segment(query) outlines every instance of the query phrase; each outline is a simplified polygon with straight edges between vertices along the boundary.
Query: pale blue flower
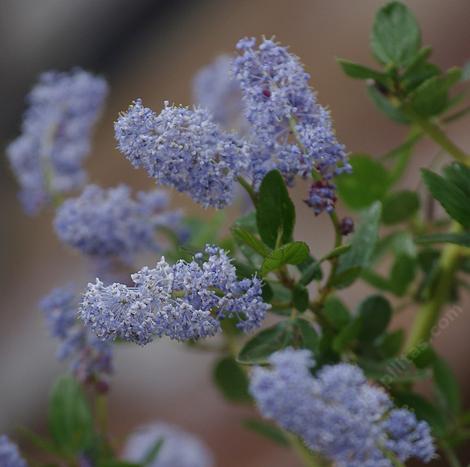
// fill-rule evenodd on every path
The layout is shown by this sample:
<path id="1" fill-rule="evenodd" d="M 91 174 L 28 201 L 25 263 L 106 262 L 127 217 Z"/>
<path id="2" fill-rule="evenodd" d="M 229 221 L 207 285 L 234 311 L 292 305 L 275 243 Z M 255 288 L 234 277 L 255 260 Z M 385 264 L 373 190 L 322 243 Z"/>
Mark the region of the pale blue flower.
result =
<path id="1" fill-rule="evenodd" d="M 89 154 L 92 129 L 101 111 L 108 89 L 106 82 L 101 78 L 81 70 L 74 70 L 68 73 L 56 72 L 48 72 L 41 75 L 39 81 L 28 96 L 28 108 L 24 116 L 21 135 L 7 147 L 7 154 L 20 186 L 20 198 L 26 211 L 32 214 L 37 213 L 43 206 L 62 194 L 80 188 L 87 178 L 82 166 L 83 160 Z"/>

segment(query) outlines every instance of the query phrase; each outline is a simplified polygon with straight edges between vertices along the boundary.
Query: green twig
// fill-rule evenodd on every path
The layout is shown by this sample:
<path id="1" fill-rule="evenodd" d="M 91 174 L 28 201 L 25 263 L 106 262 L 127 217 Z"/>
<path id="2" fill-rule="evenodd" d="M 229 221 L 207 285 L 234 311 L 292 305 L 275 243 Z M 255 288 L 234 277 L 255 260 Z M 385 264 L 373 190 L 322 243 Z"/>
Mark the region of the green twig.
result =
<path id="1" fill-rule="evenodd" d="M 256 207 L 257 201 L 257 195 L 253 188 L 247 180 L 240 176 L 238 176 L 237 179 L 240 184 L 245 190 L 248 194 L 250 198 L 253 203 L 254 207 Z"/>
<path id="2" fill-rule="evenodd" d="M 422 118 L 410 112 L 407 113 L 419 127 L 435 142 L 450 155 L 455 159 L 463 164 L 470 165 L 470 156 L 468 155 L 455 144 L 438 125 L 427 119 Z"/>
<path id="3" fill-rule="evenodd" d="M 406 348 L 408 353 L 422 343 L 428 341 L 432 336 L 432 332 L 434 327 L 438 322 L 441 310 L 448 299 L 455 279 L 454 277 L 457 268 L 462 247 L 454 244 L 448 244 L 443 250 L 439 261 L 438 270 L 438 279 L 429 299 L 420 308 L 409 335 L 408 342 Z"/>

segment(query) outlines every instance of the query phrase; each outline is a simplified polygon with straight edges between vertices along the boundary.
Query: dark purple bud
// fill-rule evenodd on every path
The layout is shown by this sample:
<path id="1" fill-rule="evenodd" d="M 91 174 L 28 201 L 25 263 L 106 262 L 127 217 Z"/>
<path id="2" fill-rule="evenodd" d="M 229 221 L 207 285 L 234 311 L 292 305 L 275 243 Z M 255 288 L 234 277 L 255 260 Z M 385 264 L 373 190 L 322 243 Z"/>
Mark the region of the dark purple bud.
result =
<path id="1" fill-rule="evenodd" d="M 345 217 L 341 220 L 340 225 L 340 231 L 343 236 L 346 236 L 354 232 L 354 221 L 349 217 Z"/>

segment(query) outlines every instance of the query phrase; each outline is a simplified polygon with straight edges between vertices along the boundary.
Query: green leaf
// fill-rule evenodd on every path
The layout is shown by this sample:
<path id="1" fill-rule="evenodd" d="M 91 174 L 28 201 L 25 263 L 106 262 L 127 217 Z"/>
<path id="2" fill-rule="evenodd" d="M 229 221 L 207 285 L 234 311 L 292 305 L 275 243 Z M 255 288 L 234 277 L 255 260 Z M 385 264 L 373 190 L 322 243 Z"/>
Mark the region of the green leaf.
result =
<path id="1" fill-rule="evenodd" d="M 213 372 L 214 381 L 219 389 L 227 400 L 234 402 L 251 402 L 251 397 L 248 390 L 248 379 L 246 374 L 233 357 L 224 357 L 216 362 Z"/>
<path id="2" fill-rule="evenodd" d="M 265 257 L 269 255 L 271 251 L 266 245 L 251 232 L 241 227 L 233 227 L 232 230 L 232 234 L 235 239 L 239 242 L 247 245 L 262 256 Z"/>
<path id="3" fill-rule="evenodd" d="M 335 248 L 325 255 L 321 260 L 321 261 L 330 260 L 339 256 L 340 256 L 348 251 L 351 247 L 351 245 L 347 244 L 343 245 L 341 245 Z"/>
<path id="4" fill-rule="evenodd" d="M 291 241 L 295 222 L 295 208 L 290 198 L 283 179 L 281 175 L 277 170 L 273 170 L 266 175 L 263 180 L 260 187 L 256 215 L 257 225 L 260 236 L 264 243 L 274 249 L 275 248 L 279 237 L 282 245 L 283 244 Z"/>
<path id="5" fill-rule="evenodd" d="M 451 183 L 455 185 L 466 194 L 467 197 L 470 198 L 470 168 L 465 165 L 461 163 L 454 162 L 444 168 L 444 174 L 447 180 Z"/>
<path id="6" fill-rule="evenodd" d="M 435 360 L 436 360 L 437 356 L 433 348 L 428 344 L 424 343 L 409 351 L 406 357 L 412 361 L 417 368 L 427 368 L 433 365 Z"/>
<path id="7" fill-rule="evenodd" d="M 351 78 L 364 80 L 371 79 L 382 83 L 386 83 L 389 79 L 387 75 L 383 73 L 369 68 L 360 64 L 355 63 L 345 59 L 336 58 L 337 61 L 341 67 L 344 73 Z"/>
<path id="8" fill-rule="evenodd" d="M 399 223 L 409 219 L 417 212 L 420 206 L 419 198 L 416 192 L 405 190 L 403 191 L 399 191 L 391 194 L 386 197 L 383 202 L 382 219 L 383 223 L 387 225 L 391 225 Z"/>
<path id="9" fill-rule="evenodd" d="M 427 62 L 421 62 L 412 67 L 408 68 L 406 73 L 403 75 L 401 83 L 403 87 L 407 93 L 412 91 L 422 84 L 426 81 L 433 77 L 437 76 L 441 74 L 441 70 L 435 65 Z"/>
<path id="10" fill-rule="evenodd" d="M 351 284 L 360 274 L 363 268 L 368 266 L 378 238 L 379 223 L 381 215 L 381 206 L 380 202 L 376 202 L 364 213 L 353 237 L 351 243 L 351 249 L 339 258 L 339 262 L 337 270 L 333 280 L 333 285 L 340 288 Z"/>
<path id="11" fill-rule="evenodd" d="M 298 270 L 301 272 L 301 276 L 299 280 L 299 284 L 306 286 L 313 280 L 321 280 L 323 276 L 319 261 L 317 261 L 310 255 L 307 260 L 297 265 Z"/>
<path id="12" fill-rule="evenodd" d="M 300 285 L 296 285 L 292 292 L 292 302 L 295 308 L 301 312 L 305 311 L 308 307 L 309 303 L 309 295 L 308 291 L 304 286 Z"/>
<path id="13" fill-rule="evenodd" d="M 410 123 L 409 118 L 397 107 L 390 102 L 386 95 L 374 85 L 367 85 L 367 92 L 369 96 L 377 108 L 393 121 L 399 123 L 406 124 Z"/>
<path id="14" fill-rule="evenodd" d="M 358 339 L 361 328 L 361 324 L 359 320 L 353 320 L 343 327 L 333 340 L 332 348 L 340 354 L 344 352 L 354 342 Z"/>
<path id="15" fill-rule="evenodd" d="M 405 332 L 401 329 L 394 331 L 383 335 L 379 345 L 380 350 L 384 358 L 389 358 L 396 357 L 400 352 L 403 346 L 406 336 Z"/>
<path id="16" fill-rule="evenodd" d="M 273 424 L 263 421 L 255 419 L 247 419 L 243 421 L 243 426 L 278 444 L 278 445 L 286 447 L 289 446 L 289 442 L 282 430 Z"/>
<path id="17" fill-rule="evenodd" d="M 309 246 L 304 242 L 295 241 L 282 246 L 271 252 L 264 260 L 261 269 L 261 275 L 264 276 L 270 272 L 278 269 L 287 264 L 299 264 L 308 259 L 309 255 Z"/>
<path id="18" fill-rule="evenodd" d="M 403 296 L 407 291 L 415 276 L 417 263 L 416 259 L 407 255 L 402 254 L 397 256 L 393 265 L 390 276 L 389 287 L 392 292 L 399 296 Z"/>
<path id="19" fill-rule="evenodd" d="M 334 296 L 331 296 L 326 299 L 324 306 L 323 313 L 329 324 L 336 330 L 339 330 L 346 326 L 351 320 L 351 316 L 348 309 L 340 299 Z"/>
<path id="20" fill-rule="evenodd" d="M 319 337 L 317 333 L 311 324 L 306 320 L 301 318 L 297 318 L 295 322 L 296 330 L 300 333 L 301 339 L 301 347 L 310 350 L 316 355 L 318 349 L 319 343 Z"/>
<path id="21" fill-rule="evenodd" d="M 142 461 L 140 462 L 146 467 L 152 467 L 157 460 L 160 452 L 165 441 L 164 438 L 160 438 L 155 441 L 151 447 L 146 453 Z"/>
<path id="22" fill-rule="evenodd" d="M 71 454 L 75 454 L 85 449 L 90 443 L 94 435 L 92 415 L 86 399 L 77 381 L 71 377 L 67 376 L 62 376 L 57 381 L 53 387 L 49 403 L 48 424 L 51 435 L 57 445 L 61 448 L 64 453 Z"/>
<path id="23" fill-rule="evenodd" d="M 461 408 L 461 399 L 459 385 L 452 370 L 444 360 L 440 358 L 436 358 L 433 364 L 433 370 L 434 380 L 439 393 L 448 409 L 453 415 L 457 415 Z"/>
<path id="24" fill-rule="evenodd" d="M 350 161 L 353 171 L 349 174 L 342 174 L 336 178 L 336 183 L 339 195 L 345 204 L 352 209 L 361 209 L 367 207 L 377 200 L 381 200 L 385 195 L 390 185 L 390 178 L 388 172 L 382 164 L 369 156 L 364 154 L 355 154 L 350 157 Z"/>
<path id="25" fill-rule="evenodd" d="M 422 169 L 422 175 L 424 182 L 434 198 L 439 201 L 449 215 L 467 229 L 470 227 L 470 198 L 467 193 L 454 183 L 439 175 L 426 169 Z"/>
<path id="26" fill-rule="evenodd" d="M 426 244 L 447 243 L 451 243 L 467 247 L 470 247 L 470 233 L 437 233 L 435 234 L 423 235 L 415 238 L 414 241 L 418 244 Z"/>
<path id="27" fill-rule="evenodd" d="M 252 211 L 237 219 L 234 224 L 235 227 L 240 227 L 254 234 L 258 234 L 257 228 L 256 215 L 256 211 Z"/>
<path id="28" fill-rule="evenodd" d="M 48 439 L 38 434 L 26 427 L 19 427 L 19 431 L 21 435 L 22 435 L 32 444 L 38 449 L 45 452 L 52 454 L 60 454 L 60 448 L 53 443 Z"/>
<path id="29" fill-rule="evenodd" d="M 392 309 L 389 302 L 382 295 L 373 295 L 368 297 L 359 304 L 357 316 L 360 323 L 359 340 L 367 342 L 372 342 L 386 331 L 392 316 Z"/>
<path id="30" fill-rule="evenodd" d="M 292 322 L 287 320 L 279 323 L 258 333 L 245 344 L 241 350 L 237 358 L 237 361 L 243 364 L 262 364 L 266 363 L 269 356 L 274 352 L 282 349 L 292 344 L 294 336 Z"/>
<path id="31" fill-rule="evenodd" d="M 459 81 L 461 74 L 461 70 L 456 68 L 451 68 L 446 74 L 431 77 L 418 86 L 409 96 L 409 104 L 414 112 L 423 117 L 429 117 L 437 115 L 444 111 L 448 107 L 449 101 L 449 90 L 453 85 Z"/>
<path id="32" fill-rule="evenodd" d="M 393 1 L 381 8 L 376 15 L 373 26 L 371 37 L 371 48 L 375 57 L 384 65 L 394 65 L 398 67 L 403 67 L 409 65 L 415 58 L 419 50 L 421 43 L 421 38 L 419 26 L 412 12 L 401 2 Z"/>

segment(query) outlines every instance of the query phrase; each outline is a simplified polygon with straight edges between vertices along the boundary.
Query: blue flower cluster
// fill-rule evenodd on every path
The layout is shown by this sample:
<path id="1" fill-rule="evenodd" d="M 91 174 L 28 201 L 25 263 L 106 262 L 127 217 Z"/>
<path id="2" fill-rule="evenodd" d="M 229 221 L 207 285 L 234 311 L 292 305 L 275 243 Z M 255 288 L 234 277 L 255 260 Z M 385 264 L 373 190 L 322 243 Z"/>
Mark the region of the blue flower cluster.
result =
<path id="1" fill-rule="evenodd" d="M 195 76 L 193 82 L 193 99 L 196 104 L 207 109 L 212 115 L 215 121 L 220 124 L 223 128 L 242 131 L 248 126 L 244 116 L 242 99 L 240 86 L 238 82 L 232 75 L 232 69 L 233 57 L 226 55 L 220 55 L 211 63 L 199 71 Z"/>
<path id="2" fill-rule="evenodd" d="M 125 261 L 129 261 L 139 252 L 146 249 L 158 251 L 160 246 L 157 241 L 156 232 L 160 227 L 174 231 L 176 235 L 183 233 L 181 211 L 169 211 L 169 198 L 166 192 L 159 190 L 155 190 L 147 193 L 141 192 L 137 194 L 137 200 L 132 199 L 130 190 L 126 185 L 121 185 L 115 188 L 104 189 L 95 185 L 88 185 L 79 197 L 66 200 L 57 211 L 54 223 L 55 230 L 61 241 L 87 255 L 100 258 L 119 257 Z"/>
<path id="3" fill-rule="evenodd" d="M 257 278 L 237 280 L 236 271 L 225 251 L 216 247 L 207 246 L 205 251 L 207 259 L 200 253 L 195 255 L 191 263 L 181 260 L 173 265 L 168 264 L 163 257 L 153 269 L 145 268 L 132 275 L 133 287 L 117 283 L 106 286 L 98 279 L 95 284 L 89 284 L 78 313 L 86 326 L 104 341 L 119 338 L 143 345 L 148 343 L 156 337 L 168 336 L 172 339 L 183 341 L 197 339 L 215 335 L 221 329 L 219 320 L 230 317 L 238 318 L 238 327 L 247 333 L 260 326 L 270 306 L 262 301 L 261 281 Z"/>
<path id="4" fill-rule="evenodd" d="M 339 173 L 350 170 L 350 166 L 343 146 L 338 143 L 334 134 L 329 112 L 318 104 L 315 95 L 308 82 L 310 77 L 304 70 L 300 60 L 288 50 L 272 40 L 264 39 L 257 48 L 255 38 L 246 38 L 239 41 L 237 45 L 240 55 L 234 60 L 234 73 L 240 84 L 245 105 L 246 116 L 252 127 L 253 136 L 252 177 L 257 184 L 269 170 L 279 169 L 290 183 L 296 175 L 308 176 L 314 169 L 326 180 Z"/>
<path id="5" fill-rule="evenodd" d="M 360 368 L 346 363 L 324 366 L 313 377 L 310 371 L 314 364 L 310 351 L 288 348 L 270 355 L 271 368 L 256 367 L 253 371 L 250 386 L 250 390 L 262 414 L 274 420 L 284 428 L 300 436 L 309 448 L 334 462 L 339 467 L 392 467 L 393 463 L 387 456 L 387 451 L 404 461 L 414 456 L 428 463 L 436 453 L 429 427 L 426 422 L 418 422 L 412 413 L 404 409 L 395 409 L 389 396 L 382 389 L 369 384 Z"/>
<path id="6" fill-rule="evenodd" d="M 218 208 L 223 208 L 232 201 L 235 179 L 247 166 L 247 157 L 244 145 L 233 135 L 222 130 L 213 120 L 209 112 L 202 108 L 189 109 L 185 107 L 171 106 L 167 104 L 159 115 L 144 107 L 141 100 L 136 100 L 127 112 L 121 115 L 115 124 L 115 133 L 119 149 L 131 162 L 136 167 L 142 167 L 161 184 L 173 187 L 179 191 L 189 193 L 194 200 L 206 207 L 211 206 Z"/>
<path id="7" fill-rule="evenodd" d="M 177 427 L 161 422 L 157 422 L 140 428 L 133 433 L 128 439 L 124 448 L 123 455 L 124 459 L 131 462 L 143 462 L 159 442 L 163 443 L 154 461 L 145 464 L 149 467 L 210 467 L 214 466 L 214 460 L 212 454 L 205 444 L 193 435 L 186 432 Z"/>
<path id="8" fill-rule="evenodd" d="M 90 150 L 91 132 L 103 105 L 108 89 L 106 81 L 81 70 L 75 70 L 69 73 L 48 72 L 41 75 L 38 83 L 31 92 L 28 98 L 28 108 L 24 116 L 21 135 L 7 147 L 7 153 L 13 170 L 21 187 L 20 198 L 26 211 L 31 214 L 35 214 L 46 204 L 61 194 L 77 189 L 86 181 L 86 175 L 82 167 L 83 160 Z"/>
<path id="9" fill-rule="evenodd" d="M 113 370 L 112 365 L 112 349 L 109 343 L 104 342 L 91 333 L 76 319 L 78 306 L 78 299 L 69 286 L 55 289 L 40 301 L 40 307 L 45 317 L 51 335 L 60 341 L 57 356 L 60 360 L 70 359 L 71 363 L 71 369 L 79 381 L 95 384 L 98 390 L 107 390 L 107 381 Z"/>
<path id="10" fill-rule="evenodd" d="M 25 461 L 21 456 L 16 445 L 5 435 L 0 435 L 0 466 L 5 467 L 27 467 L 27 463 Z"/>
<path id="11" fill-rule="evenodd" d="M 334 176 L 351 170 L 344 147 L 336 141 L 329 112 L 318 104 L 314 92 L 308 84 L 309 78 L 299 59 L 273 40 L 264 39 L 256 49 L 256 40 L 245 38 L 238 42 L 239 57 L 222 56 L 198 74 L 193 85 L 196 102 L 204 108 L 191 109 L 167 105 L 158 116 L 138 100 L 116 122 L 115 131 L 119 149 L 136 167 L 142 167 L 159 182 L 187 193 L 196 201 L 206 206 L 221 208 L 230 203 L 233 197 L 233 184 L 238 176 L 248 177 L 256 190 L 267 172 L 276 168 L 282 173 L 288 183 L 292 184 L 295 176 L 309 176 L 314 170 L 324 187 L 313 186 L 308 201 L 316 213 L 333 210 L 335 206 L 334 186 L 328 181 Z M 239 138 L 220 130 L 215 121 L 224 127 L 239 130 Z"/>

